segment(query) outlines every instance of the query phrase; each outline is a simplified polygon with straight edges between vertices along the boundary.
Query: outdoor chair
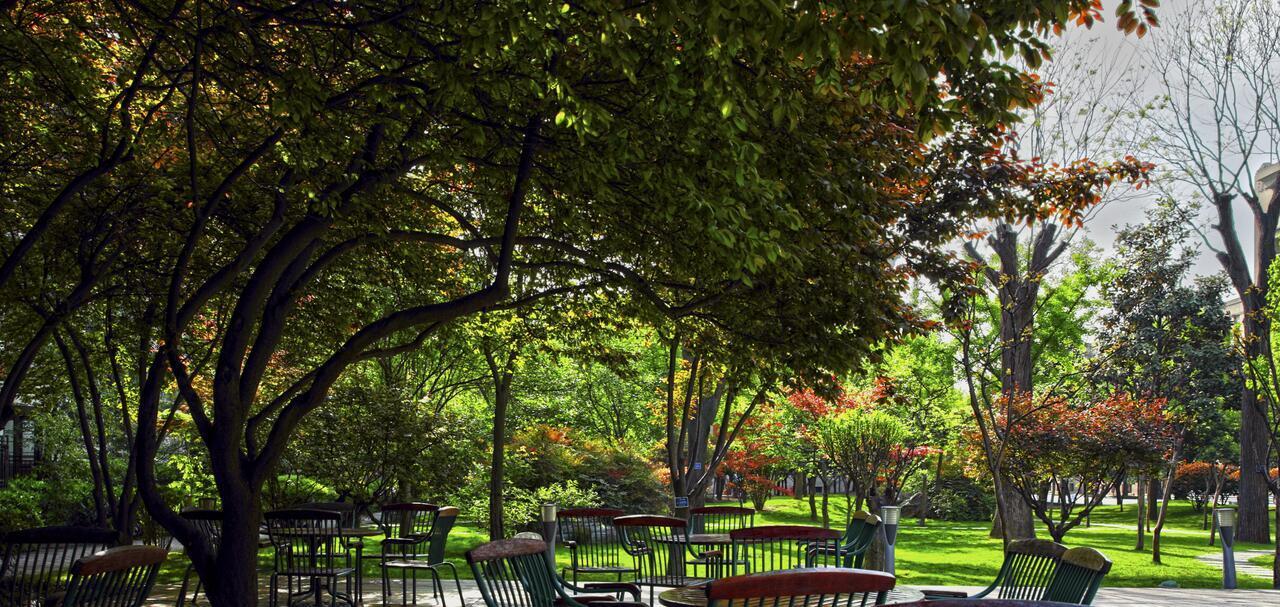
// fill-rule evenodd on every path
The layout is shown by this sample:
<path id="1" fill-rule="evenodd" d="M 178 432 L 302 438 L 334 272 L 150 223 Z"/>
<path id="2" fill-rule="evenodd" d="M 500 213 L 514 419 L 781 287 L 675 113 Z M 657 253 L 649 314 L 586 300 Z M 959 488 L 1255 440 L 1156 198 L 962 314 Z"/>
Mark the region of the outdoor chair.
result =
<path id="1" fill-rule="evenodd" d="M 754 509 L 740 506 L 704 506 L 690 509 L 690 534 L 727 534 L 735 530 L 754 527 Z M 723 559 L 713 558 L 696 558 L 688 562 L 691 567 L 707 567 L 708 578 L 713 576 L 712 566 L 723 566 Z M 698 544 L 691 539 L 694 549 L 715 550 L 714 546 Z"/>
<path id="2" fill-rule="evenodd" d="M 706 587 L 708 607 L 793 607 L 802 606 L 843 607 L 861 607 L 884 604 L 887 593 L 894 588 L 896 581 L 893 575 L 877 571 L 826 568 L 822 569 L 803 569 L 736 576 L 712 581 Z"/>
<path id="3" fill-rule="evenodd" d="M 516 538 L 485 543 L 467 552 L 466 558 L 471 568 L 484 601 L 487 607 L 620 607 L 648 607 L 643 603 L 638 602 L 640 591 L 636 585 L 613 582 L 601 584 L 587 584 L 582 589 L 565 583 L 556 574 L 548 558 L 548 544 L 538 539 Z M 573 596 L 569 591 L 602 590 L 608 592 L 622 591 L 631 595 L 634 601 L 619 601 L 610 596 Z"/>
<path id="4" fill-rule="evenodd" d="M 359 602 L 352 585 L 356 570 L 347 551 L 341 542 L 342 517 L 340 513 L 324 510 L 307 510 L 295 509 L 269 512 L 264 515 L 269 538 L 274 549 L 273 570 L 269 579 L 269 605 L 277 605 L 280 578 L 285 578 L 289 604 L 296 595 L 313 593 L 315 601 L 319 605 L 322 591 L 329 590 L 331 606 L 340 600 L 353 605 Z M 345 580 L 346 594 L 336 593 L 338 579 Z"/>
<path id="5" fill-rule="evenodd" d="M 107 529 L 61 526 L 54 526 L 15 531 L 0 535 L 4 560 L 0 562 L 0 606 L 26 606 L 43 604 L 50 595 L 65 590 L 72 566 L 80 559 L 111 547 L 117 542 L 117 532 Z"/>
<path id="6" fill-rule="evenodd" d="M 1042 600 L 1049 585 L 1067 548 L 1055 542 L 1039 539 L 1023 539 L 1011 542 L 1006 548 L 1004 560 L 995 580 L 985 589 L 972 595 L 956 591 L 924 590 L 925 598 L 993 598 L 1019 600 Z"/>
<path id="7" fill-rule="evenodd" d="M 112 548 L 78 560 L 71 568 L 69 581 L 66 590 L 51 596 L 43 603 L 47 607 L 140 607 L 149 595 L 160 567 L 167 557 L 169 551 L 157 546 L 136 545 Z"/>
<path id="8" fill-rule="evenodd" d="M 650 603 L 653 603 L 656 586 L 675 587 L 704 583 L 707 579 L 688 576 L 685 569 L 690 556 L 695 559 L 711 559 L 721 557 L 720 551 L 703 551 L 695 552 L 689 543 L 686 519 L 655 515 L 631 515 L 614 518 L 614 524 L 619 532 L 624 550 L 634 559 L 636 571 L 635 585 L 650 587 Z"/>
<path id="9" fill-rule="evenodd" d="M 297 505 L 290 508 L 304 510 L 323 510 L 335 512 L 341 514 L 340 526 L 345 529 L 352 529 L 360 526 L 360 512 L 355 502 L 323 501 L 321 502 L 311 502 Z M 356 580 L 357 594 L 360 594 L 363 587 L 363 571 L 358 564 L 361 560 L 365 545 L 364 538 L 344 536 L 339 542 L 348 555 L 349 559 L 356 563 Z"/>
<path id="10" fill-rule="evenodd" d="M 438 507 L 431 504 L 409 503 L 387 505 L 383 509 L 383 523 L 388 532 L 388 537 L 383 540 L 381 565 L 382 573 L 383 605 L 387 604 L 390 594 L 391 571 L 397 569 L 401 571 L 402 606 L 411 595 L 413 604 L 417 604 L 417 575 L 419 571 L 426 571 L 431 575 L 433 595 L 441 602 L 442 607 L 446 604 L 445 593 L 440 570 L 447 567 L 455 581 L 460 603 L 464 600 L 457 570 L 454 564 L 444 559 L 448 536 L 456 521 L 459 511 L 456 507 Z"/>
<path id="11" fill-rule="evenodd" d="M 1063 555 L 1054 576 L 1045 593 L 1044 600 L 1083 605 L 1091 605 L 1101 583 L 1112 567 L 1112 562 L 1097 550 L 1087 547 L 1069 548 Z"/>
<path id="12" fill-rule="evenodd" d="M 837 567 L 840 563 L 840 534 L 837 530 L 808 526 L 776 525 L 730 531 L 731 545 L 731 556 L 727 562 L 733 574 L 740 565 L 746 574 L 817 567 Z"/>
<path id="13" fill-rule="evenodd" d="M 203 538 L 213 546 L 216 551 L 221 535 L 223 513 L 219 510 L 189 510 L 179 513 L 181 517 L 188 521 Z M 189 564 L 185 570 L 183 579 L 179 589 L 176 603 L 177 607 L 181 607 L 185 604 L 187 591 L 192 576 L 195 572 L 194 565 Z M 201 580 L 195 575 L 195 586 L 191 598 L 194 606 L 201 589 Z"/>
<path id="14" fill-rule="evenodd" d="M 874 542 L 881 522 L 878 516 L 861 511 L 856 511 L 851 515 L 845 531 L 840 540 L 839 552 L 840 556 L 840 566 L 846 568 L 862 568 L 867 550 Z M 816 549 L 825 556 L 832 550 L 832 546 L 821 546 Z"/>
<path id="15" fill-rule="evenodd" d="M 735 530 L 753 527 L 755 510 L 751 508 L 738 506 L 705 506 L 690 508 L 690 534 L 725 534 Z"/>
<path id="16" fill-rule="evenodd" d="M 569 549 L 570 565 L 562 570 L 562 577 L 571 574 L 572 583 L 577 584 L 580 574 L 615 575 L 620 582 L 624 573 L 634 573 L 635 568 L 622 565 L 620 559 L 622 548 L 619 534 L 613 523 L 615 518 L 625 515 L 625 511 L 608 508 L 568 508 L 557 512 L 557 541 Z"/>

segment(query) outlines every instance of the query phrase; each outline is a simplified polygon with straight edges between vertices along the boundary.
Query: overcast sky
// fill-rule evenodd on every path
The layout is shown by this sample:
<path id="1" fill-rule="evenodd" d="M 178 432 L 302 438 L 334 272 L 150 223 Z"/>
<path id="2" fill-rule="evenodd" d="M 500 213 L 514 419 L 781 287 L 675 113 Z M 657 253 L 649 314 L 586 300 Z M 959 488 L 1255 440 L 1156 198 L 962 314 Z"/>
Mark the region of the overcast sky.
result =
<path id="1" fill-rule="evenodd" d="M 1196 0 L 1164 0 L 1158 12 L 1163 26 L 1142 39 L 1116 31 L 1113 12 L 1116 1 L 1107 0 L 1107 23 L 1095 24 L 1092 29 L 1074 28 L 1064 35 L 1065 52 L 1059 55 L 1058 77 L 1076 82 L 1060 82 L 1060 88 L 1086 92 L 1085 96 L 1107 97 L 1110 103 L 1129 104 L 1150 102 L 1158 98 L 1165 89 L 1154 70 L 1156 64 L 1153 55 L 1161 37 L 1176 35 L 1178 30 L 1187 26 L 1186 14 Z M 1110 202 L 1095 212 L 1083 231 L 1110 255 L 1117 227 L 1124 224 L 1143 222 L 1145 212 L 1153 204 L 1156 191 L 1146 194 L 1125 196 Z M 1198 275 L 1221 272 L 1219 264 L 1204 244 L 1200 242 L 1201 255 L 1194 269 Z M 1237 225 L 1242 229 L 1241 240 L 1251 257 L 1252 247 L 1251 219 L 1242 203 L 1237 210 Z M 1218 241 L 1212 238 L 1207 214 L 1201 213 L 1200 227 L 1217 247 Z M 1090 70 L 1071 70 L 1066 64 L 1083 62 L 1093 66 Z M 1273 158 L 1258 158 L 1249 163 L 1253 170 Z M 1133 153 L 1143 159 L 1154 160 L 1140 151 L 1135 149 Z M 1258 2 L 1276 2 L 1280 0 L 1254 0 Z M 1194 196 L 1189 193 L 1178 198 Z"/>

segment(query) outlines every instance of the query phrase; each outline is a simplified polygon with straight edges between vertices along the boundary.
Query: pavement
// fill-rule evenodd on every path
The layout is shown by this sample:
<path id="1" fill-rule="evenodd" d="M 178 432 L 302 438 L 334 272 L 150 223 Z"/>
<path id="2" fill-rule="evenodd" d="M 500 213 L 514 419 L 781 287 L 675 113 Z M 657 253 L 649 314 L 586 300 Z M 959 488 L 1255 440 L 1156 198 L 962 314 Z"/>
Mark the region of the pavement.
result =
<path id="1" fill-rule="evenodd" d="M 1103 607 L 1280 607 L 1280 590 L 1234 590 L 1163 588 L 1102 588 L 1093 605 Z M 461 580 L 463 602 L 459 602 L 456 587 L 451 580 L 445 580 L 446 590 L 443 602 L 432 598 L 429 580 L 419 584 L 418 605 L 426 607 L 483 607 L 483 602 L 474 580 Z M 158 586 L 146 606 L 170 606 L 175 604 L 177 585 Z M 365 605 L 381 605 L 379 580 L 365 580 Z M 393 581 L 390 605 L 401 605 L 401 588 L 398 581 Z M 930 587 L 928 588 L 977 592 L 982 587 Z M 265 578 L 260 604 L 266 605 Z M 198 604 L 202 607 L 208 604 L 201 597 Z M 647 590 L 642 598 L 649 598 Z"/>

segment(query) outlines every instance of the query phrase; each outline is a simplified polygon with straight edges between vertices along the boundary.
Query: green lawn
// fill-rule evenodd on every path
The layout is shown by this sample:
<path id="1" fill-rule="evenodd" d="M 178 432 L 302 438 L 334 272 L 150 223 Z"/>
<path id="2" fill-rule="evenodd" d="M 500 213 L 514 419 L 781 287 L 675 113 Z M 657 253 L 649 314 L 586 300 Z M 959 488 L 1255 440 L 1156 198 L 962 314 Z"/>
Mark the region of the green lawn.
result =
<path id="1" fill-rule="evenodd" d="M 1149 534 L 1146 550 L 1140 552 L 1133 549 L 1136 538 L 1136 509 L 1129 503 L 1122 512 L 1113 504 L 1096 509 L 1091 528 L 1080 527 L 1069 532 L 1065 540 L 1068 545 L 1087 545 L 1103 551 L 1115 564 L 1106 582 L 1106 586 L 1151 587 L 1170 579 L 1187 588 L 1218 588 L 1221 583 L 1220 571 L 1195 559 L 1198 554 L 1220 554 L 1220 548 L 1207 546 L 1208 532 L 1200 529 L 1200 517 L 1187 502 L 1174 502 L 1170 508 L 1170 519 L 1163 534 L 1163 563 L 1157 566 L 1151 562 Z M 994 576 L 1001 561 L 1001 541 L 988 537 L 989 522 L 954 522 L 930 521 L 922 528 L 913 520 L 905 522 L 899 533 L 897 553 L 897 574 L 904 584 L 927 586 L 936 585 L 985 586 Z M 807 502 L 790 498 L 775 498 L 769 502 L 765 511 L 757 515 L 755 524 L 810 524 Z M 465 578 L 472 577 L 462 556 L 465 551 L 485 541 L 488 534 L 465 522 L 455 527 L 451 535 L 447 554 Z M 379 575 L 377 564 L 378 537 L 366 539 L 365 561 L 366 577 L 375 578 Z M 177 582 L 186 567 L 186 558 L 174 554 L 162 572 L 162 581 Z M 1270 580 L 1241 575 L 1240 588 L 1270 588 Z M 845 516 L 844 499 L 832 498 L 832 520 L 843 523 Z M 260 563 L 265 570 L 270 567 L 270 550 L 263 550 L 259 555 Z M 1237 549 L 1269 549 L 1264 545 L 1241 543 Z M 559 560 L 567 564 L 568 554 L 560 550 Z"/>

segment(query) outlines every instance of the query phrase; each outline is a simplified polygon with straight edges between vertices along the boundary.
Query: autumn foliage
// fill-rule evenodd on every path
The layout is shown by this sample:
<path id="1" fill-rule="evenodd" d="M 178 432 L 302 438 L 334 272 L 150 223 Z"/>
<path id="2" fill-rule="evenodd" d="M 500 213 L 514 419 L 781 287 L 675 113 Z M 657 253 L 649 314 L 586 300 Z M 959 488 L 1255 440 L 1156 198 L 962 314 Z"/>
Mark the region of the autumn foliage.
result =
<path id="1" fill-rule="evenodd" d="M 1004 435 L 1007 451 L 1006 461 L 1010 479 L 1057 541 L 1087 515 L 1131 468 L 1156 465 L 1170 454 L 1176 436 L 1173 427 L 1166 419 L 1163 400 L 1135 398 L 1123 393 L 1116 393 L 1102 401 L 1081 405 L 1056 396 L 1046 396 L 1029 406 L 1015 407 L 1019 419 L 1008 426 Z M 1042 490 L 1050 487 L 1057 496 L 1045 496 Z"/>

